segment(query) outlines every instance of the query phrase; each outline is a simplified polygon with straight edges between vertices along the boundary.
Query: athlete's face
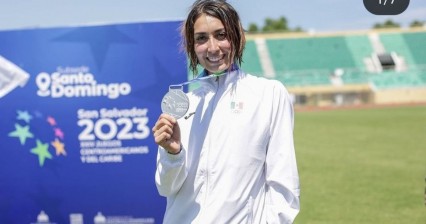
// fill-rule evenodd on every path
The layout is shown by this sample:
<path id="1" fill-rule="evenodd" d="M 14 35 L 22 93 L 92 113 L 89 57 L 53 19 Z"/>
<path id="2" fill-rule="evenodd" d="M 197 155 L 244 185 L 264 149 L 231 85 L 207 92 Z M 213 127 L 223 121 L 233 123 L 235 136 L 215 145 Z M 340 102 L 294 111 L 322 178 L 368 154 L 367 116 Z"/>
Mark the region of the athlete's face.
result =
<path id="1" fill-rule="evenodd" d="M 229 68 L 232 63 L 229 56 L 231 52 L 231 46 L 230 42 L 226 39 L 226 32 L 224 26 L 220 20 L 214 17 L 203 14 L 195 21 L 194 28 L 194 48 L 199 62 L 210 74 L 212 73 L 221 72 Z"/>

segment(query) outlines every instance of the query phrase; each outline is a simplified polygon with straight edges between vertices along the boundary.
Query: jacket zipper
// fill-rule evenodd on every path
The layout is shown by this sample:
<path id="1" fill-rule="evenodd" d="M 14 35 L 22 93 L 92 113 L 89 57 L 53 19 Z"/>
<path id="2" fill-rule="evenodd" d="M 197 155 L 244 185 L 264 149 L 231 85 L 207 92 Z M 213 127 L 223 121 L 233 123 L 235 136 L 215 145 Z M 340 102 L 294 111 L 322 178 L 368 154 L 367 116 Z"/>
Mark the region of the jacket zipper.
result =
<path id="1" fill-rule="evenodd" d="M 209 182 L 209 175 L 210 171 L 209 166 L 209 156 L 211 148 L 211 141 L 209 141 L 209 145 L 206 157 L 206 165 L 205 170 L 206 168 L 205 176 L 206 180 L 205 184 L 206 188 L 204 201 L 205 205 L 208 201 L 208 197 L 210 189 Z M 216 90 L 212 99 L 214 103 L 214 107 L 212 107 L 211 116 L 210 114 L 211 118 L 213 115 L 213 111 L 216 107 L 217 105 L 216 99 L 219 89 L 219 77 L 216 77 L 216 78 L 215 82 L 217 83 Z M 211 133 L 209 133 L 209 139 L 211 139 L 210 136 Z"/>

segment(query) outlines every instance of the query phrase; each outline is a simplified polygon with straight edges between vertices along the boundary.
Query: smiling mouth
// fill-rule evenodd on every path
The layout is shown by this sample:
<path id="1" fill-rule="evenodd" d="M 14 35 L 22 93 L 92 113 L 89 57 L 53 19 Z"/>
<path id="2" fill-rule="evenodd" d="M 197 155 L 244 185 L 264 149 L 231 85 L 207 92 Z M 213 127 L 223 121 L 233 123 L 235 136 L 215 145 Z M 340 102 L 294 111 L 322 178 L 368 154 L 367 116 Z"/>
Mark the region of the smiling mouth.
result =
<path id="1" fill-rule="evenodd" d="M 224 59 L 225 55 L 223 54 L 224 55 L 220 55 L 216 57 L 207 57 L 207 60 L 211 62 L 218 62 L 223 59 Z"/>

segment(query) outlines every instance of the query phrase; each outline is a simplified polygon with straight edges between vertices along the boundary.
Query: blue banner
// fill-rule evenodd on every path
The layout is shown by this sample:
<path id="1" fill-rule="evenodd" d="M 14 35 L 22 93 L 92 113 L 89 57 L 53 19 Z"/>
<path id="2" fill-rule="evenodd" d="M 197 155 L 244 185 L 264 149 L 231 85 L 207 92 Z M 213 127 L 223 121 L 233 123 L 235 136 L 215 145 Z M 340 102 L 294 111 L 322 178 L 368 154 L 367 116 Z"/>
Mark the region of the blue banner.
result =
<path id="1" fill-rule="evenodd" d="M 186 57 L 180 49 L 179 21 L 111 25 L 7 31 L 0 32 L 0 223 L 79 223 L 161 223 L 165 207 L 165 199 L 158 195 L 154 180 L 157 148 L 150 130 L 160 113 L 161 98 L 168 90 L 168 85 L 184 82 L 187 78 L 187 68 Z"/>

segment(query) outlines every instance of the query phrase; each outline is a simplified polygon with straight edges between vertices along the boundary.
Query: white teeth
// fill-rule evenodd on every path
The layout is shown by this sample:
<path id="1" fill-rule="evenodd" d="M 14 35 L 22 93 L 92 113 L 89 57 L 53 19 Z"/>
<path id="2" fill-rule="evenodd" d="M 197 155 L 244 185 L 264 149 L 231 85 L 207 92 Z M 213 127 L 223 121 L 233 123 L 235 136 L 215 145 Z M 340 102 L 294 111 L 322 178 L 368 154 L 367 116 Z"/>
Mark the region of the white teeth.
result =
<path id="1" fill-rule="evenodd" d="M 208 57 L 208 60 L 212 62 L 216 62 L 220 61 L 223 57 Z"/>
<path id="2" fill-rule="evenodd" d="M 209 60 L 215 62 L 220 60 L 220 58 L 209 58 Z"/>

